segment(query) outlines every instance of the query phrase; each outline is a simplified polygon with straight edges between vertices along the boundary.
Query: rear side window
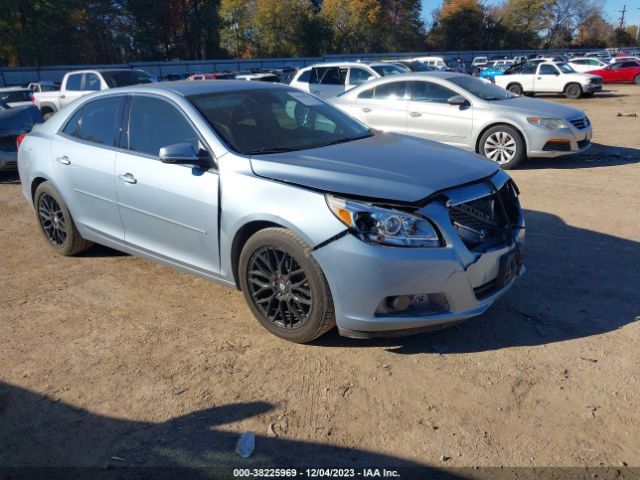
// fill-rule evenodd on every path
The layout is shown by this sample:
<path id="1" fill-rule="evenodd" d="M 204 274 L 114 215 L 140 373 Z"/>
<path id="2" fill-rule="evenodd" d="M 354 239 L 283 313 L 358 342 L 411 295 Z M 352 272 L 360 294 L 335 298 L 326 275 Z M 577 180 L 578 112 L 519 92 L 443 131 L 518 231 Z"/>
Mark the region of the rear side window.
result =
<path id="1" fill-rule="evenodd" d="M 407 82 L 393 82 L 382 85 L 375 88 L 374 99 L 382 100 L 386 100 L 403 99 L 405 96 L 406 86 Z"/>
<path id="2" fill-rule="evenodd" d="M 200 148 L 198 135 L 186 118 L 176 107 L 161 99 L 144 96 L 134 96 L 132 100 L 129 124 L 129 149 L 141 153 L 158 157 L 160 148 L 179 143 L 191 143 L 197 152 Z"/>
<path id="3" fill-rule="evenodd" d="M 346 68 L 332 67 L 320 67 L 312 69 L 312 83 L 317 83 L 327 85 L 344 85 L 345 83 L 347 70 Z"/>
<path id="4" fill-rule="evenodd" d="M 118 142 L 120 120 L 121 118 L 121 108 L 124 97 L 116 97 L 97 100 L 88 103 L 83 107 L 78 129 L 75 136 L 79 138 L 90 142 L 108 146 L 115 146 Z"/>
<path id="5" fill-rule="evenodd" d="M 352 85 L 359 85 L 367 81 L 372 74 L 366 70 L 361 68 L 351 68 L 350 75 L 349 83 Z"/>
<path id="6" fill-rule="evenodd" d="M 67 76 L 66 90 L 73 91 L 79 91 L 81 90 L 81 86 L 82 74 L 75 74 L 68 77 Z"/>

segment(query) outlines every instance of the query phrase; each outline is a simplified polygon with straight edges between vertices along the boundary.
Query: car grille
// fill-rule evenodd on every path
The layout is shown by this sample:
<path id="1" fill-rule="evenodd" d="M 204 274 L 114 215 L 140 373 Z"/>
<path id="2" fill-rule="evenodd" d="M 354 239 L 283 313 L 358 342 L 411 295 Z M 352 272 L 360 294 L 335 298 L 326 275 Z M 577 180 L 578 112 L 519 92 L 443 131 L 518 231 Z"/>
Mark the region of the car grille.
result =
<path id="1" fill-rule="evenodd" d="M 571 145 L 569 139 L 564 141 L 550 141 L 545 144 L 542 151 L 571 151 Z"/>
<path id="2" fill-rule="evenodd" d="M 6 136 L 0 137 L 0 151 L 11 152 L 17 152 L 17 146 L 16 142 L 17 136 L 13 135 L 8 135 Z"/>
<path id="3" fill-rule="evenodd" d="M 586 117 L 582 117 L 582 118 L 573 119 L 569 120 L 572 125 L 579 129 L 585 129 L 590 124 L 588 119 Z"/>
<path id="4" fill-rule="evenodd" d="M 15 161 L 9 161 L 5 162 L 5 169 L 17 169 L 17 162 Z"/>
<path id="5" fill-rule="evenodd" d="M 513 227 L 518 224 L 520 213 L 520 207 L 515 186 L 512 182 L 507 182 L 498 192 L 475 200 L 458 205 L 449 208 L 449 215 L 451 222 L 456 229 L 460 238 L 470 250 L 484 249 L 492 246 L 511 243 L 513 236 Z"/>

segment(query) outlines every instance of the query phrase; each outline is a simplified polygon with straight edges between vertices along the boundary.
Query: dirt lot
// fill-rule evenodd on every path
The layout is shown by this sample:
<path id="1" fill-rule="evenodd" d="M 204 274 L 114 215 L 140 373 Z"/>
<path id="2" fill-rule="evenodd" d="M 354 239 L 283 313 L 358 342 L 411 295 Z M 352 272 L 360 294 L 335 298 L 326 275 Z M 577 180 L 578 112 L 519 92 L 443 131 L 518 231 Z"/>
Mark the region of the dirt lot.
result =
<path id="1" fill-rule="evenodd" d="M 513 174 L 522 192 L 521 200 L 527 211 L 527 275 L 485 315 L 445 331 L 396 340 L 358 341 L 331 334 L 312 345 L 300 346 L 279 340 L 262 329 L 252 317 L 239 292 L 98 246 L 82 257 L 62 258 L 52 253 L 38 233 L 35 218 L 21 196 L 15 177 L 4 175 L 0 187 L 0 327 L 0 466 L 33 465 L 214 465 L 249 466 L 259 464 L 345 465 L 355 461 L 378 466 L 419 464 L 437 467 L 469 466 L 640 466 L 640 152 L 640 87 L 618 86 L 595 98 L 576 101 L 548 98 L 584 109 L 593 121 L 596 145 L 585 155 L 546 161 L 531 160 Z M 240 432 L 256 431 L 256 450 L 249 460 L 232 453 Z M 620 117 L 616 114 L 638 113 L 639 117 Z"/>

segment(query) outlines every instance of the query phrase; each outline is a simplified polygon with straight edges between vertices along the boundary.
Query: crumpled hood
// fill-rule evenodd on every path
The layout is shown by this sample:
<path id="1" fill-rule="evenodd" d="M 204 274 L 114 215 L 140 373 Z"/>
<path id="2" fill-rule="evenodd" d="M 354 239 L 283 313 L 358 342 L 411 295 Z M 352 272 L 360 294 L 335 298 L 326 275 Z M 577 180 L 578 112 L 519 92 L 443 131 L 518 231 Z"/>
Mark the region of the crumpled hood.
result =
<path id="1" fill-rule="evenodd" d="M 416 202 L 438 191 L 487 177 L 499 170 L 496 164 L 476 154 L 435 142 L 399 134 L 381 133 L 365 139 L 342 144 L 296 152 L 254 156 L 251 160 L 253 170 L 256 175 L 263 177 L 348 196 L 359 196 L 403 202 Z"/>

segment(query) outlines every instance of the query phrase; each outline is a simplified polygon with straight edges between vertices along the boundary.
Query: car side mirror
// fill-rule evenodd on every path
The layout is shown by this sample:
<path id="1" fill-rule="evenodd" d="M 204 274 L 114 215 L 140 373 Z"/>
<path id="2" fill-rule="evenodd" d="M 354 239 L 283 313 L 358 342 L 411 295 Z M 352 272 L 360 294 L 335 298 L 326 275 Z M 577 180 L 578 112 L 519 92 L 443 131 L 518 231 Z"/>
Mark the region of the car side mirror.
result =
<path id="1" fill-rule="evenodd" d="M 194 165 L 206 168 L 210 166 L 209 159 L 198 154 L 191 143 L 179 143 L 160 148 L 159 155 L 161 162 L 169 164 Z"/>
<path id="2" fill-rule="evenodd" d="M 466 98 L 460 95 L 456 95 L 451 97 L 447 100 L 448 105 L 459 106 L 463 106 L 467 104 L 468 103 Z"/>

